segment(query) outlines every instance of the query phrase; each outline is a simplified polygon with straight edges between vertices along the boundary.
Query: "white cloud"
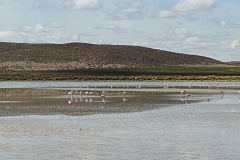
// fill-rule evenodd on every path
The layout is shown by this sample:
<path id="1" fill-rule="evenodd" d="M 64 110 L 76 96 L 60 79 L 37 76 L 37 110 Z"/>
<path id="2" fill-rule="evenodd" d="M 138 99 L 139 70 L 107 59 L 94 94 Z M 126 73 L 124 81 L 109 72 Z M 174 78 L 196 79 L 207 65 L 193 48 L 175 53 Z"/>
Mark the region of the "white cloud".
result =
<path id="1" fill-rule="evenodd" d="M 236 22 L 230 21 L 223 21 L 219 22 L 219 25 L 223 28 L 239 28 L 240 26 L 240 25 L 235 23 Z"/>
<path id="2" fill-rule="evenodd" d="M 104 29 L 113 31 L 117 33 L 125 33 L 129 32 L 125 29 L 120 27 L 115 24 L 109 24 L 105 23 L 101 26 L 97 26 L 96 29 Z"/>
<path id="3" fill-rule="evenodd" d="M 236 61 L 237 59 L 237 62 L 240 58 L 240 54 L 238 53 L 233 53 L 235 54 L 231 54 L 231 56 L 232 60 L 230 61 Z"/>
<path id="4" fill-rule="evenodd" d="M 49 28 L 61 28 L 65 27 L 61 24 L 57 22 L 48 22 L 44 24 L 44 27 Z"/>
<path id="5" fill-rule="evenodd" d="M 122 1 L 116 4 L 117 6 L 117 11 L 116 9 L 114 18 L 118 20 L 126 19 L 128 20 L 143 19 L 145 16 L 144 9 L 146 6 L 146 4 L 141 0 L 132 0 L 130 1 Z M 116 16 L 117 14 L 118 16 L 118 17 Z M 111 17 L 109 16 L 108 16 L 109 18 Z"/>
<path id="6" fill-rule="evenodd" d="M 119 11 L 125 13 L 131 13 L 142 12 L 142 10 L 144 7 L 144 5 L 142 1 L 138 0 L 136 1 L 123 1 L 117 4 L 118 6 Z"/>
<path id="7" fill-rule="evenodd" d="M 51 8 L 57 6 L 53 3 L 49 2 L 49 0 L 38 0 L 34 3 L 33 7 L 36 8 L 43 8 L 50 7 Z"/>
<path id="8" fill-rule="evenodd" d="M 114 21 L 118 21 L 122 20 L 122 17 L 113 12 L 109 12 L 111 13 L 106 13 L 105 17 L 104 18 L 105 20 Z"/>
<path id="9" fill-rule="evenodd" d="M 134 20 L 139 19 L 137 20 L 142 19 L 144 18 L 144 14 L 142 13 L 128 13 L 130 14 L 126 14 L 124 17 L 128 20 Z"/>
<path id="10" fill-rule="evenodd" d="M 74 33 L 70 32 L 64 30 L 64 28 L 56 28 L 52 27 L 52 28 L 45 24 L 46 25 L 38 24 L 29 24 L 31 25 L 26 25 L 22 26 L 15 30 L 6 30 L 0 31 L 0 41 L 9 42 L 15 42 L 34 43 L 65 43 L 75 41 L 80 41 L 80 37 L 79 34 Z"/>
<path id="11" fill-rule="evenodd" d="M 190 45 L 192 48 L 197 49 L 204 49 L 202 50 L 209 49 L 214 49 L 212 48 L 216 47 L 217 44 L 213 41 L 211 42 L 207 42 L 202 39 L 203 38 L 197 37 L 187 37 L 189 38 L 185 38 L 186 45 Z"/>
<path id="12" fill-rule="evenodd" d="M 177 14 L 175 12 L 168 10 L 162 10 L 158 12 L 158 17 L 163 18 L 173 18 L 177 17 Z"/>
<path id="13" fill-rule="evenodd" d="M 217 32 L 214 34 L 198 34 L 191 31 L 187 28 L 181 27 L 179 28 L 172 28 L 168 30 L 169 31 L 164 33 L 166 34 L 162 34 L 154 38 L 155 37 L 150 37 L 147 39 L 149 43 L 140 43 L 139 41 L 139 44 L 146 45 L 149 47 L 154 48 L 171 51 L 181 53 L 186 53 L 205 56 L 224 61 L 229 61 L 230 58 L 232 53 L 236 53 L 240 51 L 240 40 L 234 39 L 236 40 L 232 40 L 231 36 L 226 32 Z M 216 54 L 213 53 L 218 53 Z"/>
<path id="14" fill-rule="evenodd" d="M 185 39 L 188 44 L 196 44 L 198 42 L 199 38 L 197 37 L 190 37 Z"/>
<path id="15" fill-rule="evenodd" d="M 70 10 L 93 10 L 101 8 L 101 5 L 99 1 L 97 0 L 65 0 L 62 5 L 63 5 L 64 8 Z"/>
<path id="16" fill-rule="evenodd" d="M 80 35 L 89 37 L 94 36 L 98 36 L 102 35 L 98 32 L 94 31 L 93 32 L 89 32 L 81 33 Z"/>
<path id="17" fill-rule="evenodd" d="M 139 46 L 139 41 L 135 41 L 131 44 L 135 46 Z"/>
<path id="18" fill-rule="evenodd" d="M 195 21 L 199 20 L 199 18 L 198 14 L 192 13 L 190 13 L 186 15 L 186 19 L 189 21 Z"/>
<path id="19" fill-rule="evenodd" d="M 172 6 L 172 10 L 177 11 L 208 11 L 212 10 L 215 6 L 216 4 L 216 0 L 179 0 L 177 3 Z"/>
<path id="20" fill-rule="evenodd" d="M 49 30 L 42 25 L 40 24 L 34 24 L 32 25 L 24 25 L 20 27 L 20 30 L 24 32 L 39 33 L 44 32 L 48 32 Z"/>
<path id="21" fill-rule="evenodd" d="M 19 38 L 18 34 L 13 31 L 9 30 L 5 30 L 7 31 L 0 31 L 0 41 L 7 42 L 17 42 L 15 41 L 19 39 Z"/>
<path id="22" fill-rule="evenodd" d="M 191 33 L 187 28 L 174 28 L 176 29 L 172 28 L 170 29 L 169 29 L 168 33 L 173 37 L 182 39 L 185 38 L 189 37 Z"/>
<path id="23" fill-rule="evenodd" d="M 233 40 L 230 44 L 230 49 L 235 49 L 240 47 L 240 43 L 239 40 Z"/>
<path id="24" fill-rule="evenodd" d="M 130 32 L 135 33 L 144 33 L 144 31 L 138 29 L 134 29 Z"/>

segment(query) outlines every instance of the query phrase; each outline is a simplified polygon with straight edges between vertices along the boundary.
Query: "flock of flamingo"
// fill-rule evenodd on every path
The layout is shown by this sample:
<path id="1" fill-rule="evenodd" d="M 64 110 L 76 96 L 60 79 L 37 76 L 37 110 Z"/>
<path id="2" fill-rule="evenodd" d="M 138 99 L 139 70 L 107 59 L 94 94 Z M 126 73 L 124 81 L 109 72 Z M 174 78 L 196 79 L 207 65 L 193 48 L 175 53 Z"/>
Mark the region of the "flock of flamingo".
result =
<path id="1" fill-rule="evenodd" d="M 85 102 L 92 102 L 92 94 L 95 93 L 91 91 L 87 91 L 83 92 L 83 91 L 72 90 L 68 92 L 68 95 L 70 95 L 70 100 L 67 102 L 70 104 L 72 103 L 74 98 L 73 98 L 75 94 L 76 98 L 79 98 L 77 97 L 79 96 L 81 102 L 82 100 L 82 96 L 85 96 L 86 100 L 85 98 Z M 107 92 L 103 90 L 103 92 L 102 90 L 100 96 L 102 100 L 102 102 L 104 102 L 105 104 L 106 100 L 106 94 Z M 126 96 L 126 91 L 123 91 L 122 94 L 123 101 L 126 101 L 125 94 Z M 77 99 L 76 100 L 75 98 L 75 102 L 77 102 Z"/>
<path id="2" fill-rule="evenodd" d="M 74 94 L 79 94 L 81 97 L 82 95 L 89 96 L 90 98 L 90 100 L 85 99 L 88 101 L 86 102 L 91 102 L 91 96 L 93 93 L 94 92 L 86 91 L 87 92 L 79 91 L 81 92 L 71 90 L 68 94 L 71 95 L 71 100 L 69 100 L 70 105 L 73 100 L 73 94 L 76 93 Z M 181 101 L 186 102 L 184 103 L 188 104 L 187 100 L 188 100 L 191 95 L 192 94 L 187 93 L 186 89 L 180 91 L 180 95 Z M 101 99 L 102 97 L 102 102 L 106 102 L 106 91 L 102 91 L 100 95 Z M 170 87 L 168 86 L 168 82 L 167 84 L 164 88 L 163 86 L 163 92 L 167 92 L 167 91 Z M 144 85 L 142 86 L 138 84 L 136 87 L 136 88 L 141 89 L 139 88 L 144 88 L 145 90 L 146 86 Z M 222 99 L 224 95 L 224 91 L 223 90 L 219 90 L 219 92 L 221 96 Z M 122 93 L 123 97 L 123 101 L 126 101 L 126 97 L 125 99 L 124 97 L 126 93 L 126 91 L 123 91 Z M 218 90 L 220 88 L 220 84 L 218 83 L 216 83 L 216 89 Z M 212 92 L 211 94 L 209 91 L 205 94 L 208 96 L 212 96 Z M 208 88 L 211 88 L 212 83 L 209 83 Z M 240 92 L 239 90 L 238 94 L 239 100 L 240 98 Z M 112 90 L 113 86 L 113 85 L 111 85 L 110 87 Z M 191 84 L 187 87 L 191 88 Z M 129 86 L 126 87 L 129 89 Z M 89 84 L 88 87 L 86 88 L 89 88 Z M 171 87 L 174 88 L 174 86 Z M 118 84 L 117 87 L 118 89 Z"/>
<path id="3" fill-rule="evenodd" d="M 76 95 L 82 96 L 88 97 L 90 99 L 86 99 L 86 101 L 91 102 L 91 97 L 94 92 L 90 91 L 82 91 L 72 90 L 68 92 L 68 95 L 70 95 L 70 99 L 68 103 L 70 103 L 69 104 L 73 102 L 73 96 Z M 188 100 L 191 95 L 188 93 L 187 92 L 185 88 L 184 90 L 180 91 L 181 102 L 182 101 L 183 101 L 187 103 L 187 98 Z M 100 95 L 102 102 L 106 102 L 106 91 L 102 91 Z M 8 101 L 12 102 L 12 96 L 9 94 L 8 94 L 4 96 Z M 163 87 L 163 91 L 166 92 L 170 88 L 168 84 L 168 83 L 165 84 L 167 85 Z M 136 84 L 136 88 L 147 88 L 145 87 L 147 86 L 138 84 L 137 86 Z M 122 91 L 123 101 L 126 101 L 125 95 L 126 93 L 126 91 Z M 216 89 L 219 89 L 220 87 L 220 85 L 217 81 L 215 84 Z M 223 90 L 219 90 L 220 93 L 222 97 L 224 96 L 224 92 Z M 212 88 L 211 87 L 213 83 L 209 82 L 208 84 L 208 88 Z M 209 96 L 213 95 L 209 92 L 207 92 L 207 95 Z M 190 82 L 188 86 L 190 89 L 192 85 Z M 240 98 L 240 92 L 239 90 L 238 94 L 239 100 Z M 110 87 L 112 90 L 113 86 L 113 85 L 111 85 Z M 128 84 L 127 86 L 126 89 L 130 89 L 129 88 Z M 118 88 L 118 83 L 117 86 L 116 88 Z M 86 87 L 89 88 L 89 85 Z M 171 87 L 174 88 L 174 86 Z M 95 86 L 96 88 L 96 83 Z M 50 85 L 49 86 L 50 88 Z M 39 88 L 40 90 L 40 87 Z"/>

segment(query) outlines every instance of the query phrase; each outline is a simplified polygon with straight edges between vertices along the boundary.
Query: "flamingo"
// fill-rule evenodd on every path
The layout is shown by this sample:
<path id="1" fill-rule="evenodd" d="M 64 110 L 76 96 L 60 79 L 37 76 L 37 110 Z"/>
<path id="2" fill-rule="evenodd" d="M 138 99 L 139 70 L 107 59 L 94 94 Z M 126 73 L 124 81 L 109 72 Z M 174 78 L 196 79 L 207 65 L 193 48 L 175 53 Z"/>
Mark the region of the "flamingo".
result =
<path id="1" fill-rule="evenodd" d="M 220 92 L 222 95 L 223 97 L 224 95 L 224 94 L 223 90 L 220 90 Z"/>
<path id="2" fill-rule="evenodd" d="M 188 103 L 187 101 L 188 97 L 192 96 L 189 94 L 184 95 L 186 96 L 181 96 L 181 101 L 186 103 L 187 105 Z"/>
<path id="3" fill-rule="evenodd" d="M 73 100 L 73 91 L 72 89 L 69 93 L 68 91 L 68 95 L 70 95 L 70 99 L 71 98 L 68 102 L 70 105 Z"/>
<path id="4" fill-rule="evenodd" d="M 219 85 L 220 85 L 217 81 L 216 83 L 216 88 L 219 89 Z"/>
<path id="5" fill-rule="evenodd" d="M 213 83 L 209 82 L 208 85 L 209 83 L 208 88 L 211 88 L 211 84 Z"/>
<path id="6" fill-rule="evenodd" d="M 89 95 L 89 92 L 87 91 L 86 90 L 85 94 L 87 98 L 87 95 Z"/>
<path id="7" fill-rule="evenodd" d="M 164 93 L 165 91 L 166 93 L 167 87 L 162 88 L 164 89 Z"/>
<path id="8" fill-rule="evenodd" d="M 99 96 L 102 98 L 102 102 L 106 103 L 104 102 L 106 102 L 106 98 L 104 94 L 103 93 Z"/>
<path id="9" fill-rule="evenodd" d="M 124 90 L 123 93 L 123 101 L 124 103 L 127 99 L 125 97 L 126 92 Z"/>
<path id="10" fill-rule="evenodd" d="M 91 96 L 93 93 L 94 92 L 89 92 L 90 98 Z"/>
<path id="11" fill-rule="evenodd" d="M 181 96 L 186 93 L 186 90 L 182 90 L 180 93 Z"/>
<path id="12" fill-rule="evenodd" d="M 102 94 L 105 94 L 106 92 L 107 91 L 102 91 Z"/>
<path id="13" fill-rule="evenodd" d="M 186 103 L 187 104 L 188 104 L 187 100 L 185 98 L 181 98 L 181 101 Z"/>
<path id="14" fill-rule="evenodd" d="M 84 92 L 80 91 L 79 93 L 80 97 L 79 95 L 80 99 L 80 102 L 82 102 L 82 93 Z"/>
<path id="15" fill-rule="evenodd" d="M 73 93 L 73 91 L 72 89 L 69 93 L 68 91 L 68 95 L 71 95 L 72 97 Z"/>
<path id="16" fill-rule="evenodd" d="M 82 91 L 80 91 L 79 93 L 80 97 L 82 95 Z"/>
<path id="17" fill-rule="evenodd" d="M 211 93 L 209 92 L 207 92 L 207 95 L 211 96 Z"/>
<path id="18" fill-rule="evenodd" d="M 101 94 L 100 97 L 105 98 L 105 95 L 103 94 Z"/>
<path id="19" fill-rule="evenodd" d="M 142 87 L 139 83 L 138 88 L 142 88 Z"/>
<path id="20" fill-rule="evenodd" d="M 183 101 L 187 104 L 188 104 L 187 100 L 191 95 L 190 94 L 186 94 L 183 99 L 181 96 L 181 101 Z"/>
<path id="21" fill-rule="evenodd" d="M 190 94 L 186 94 L 185 99 L 191 96 Z"/>

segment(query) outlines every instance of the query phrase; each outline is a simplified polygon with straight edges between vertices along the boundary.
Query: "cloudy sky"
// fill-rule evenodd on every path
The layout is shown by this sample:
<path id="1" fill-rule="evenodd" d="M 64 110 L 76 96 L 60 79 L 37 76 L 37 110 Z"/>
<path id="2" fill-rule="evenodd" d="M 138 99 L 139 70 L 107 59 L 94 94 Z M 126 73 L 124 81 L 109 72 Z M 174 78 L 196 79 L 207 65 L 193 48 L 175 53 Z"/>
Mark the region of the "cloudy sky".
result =
<path id="1" fill-rule="evenodd" d="M 58 43 L 83 42 L 97 44 L 118 44 L 142 46 L 183 53 L 206 56 L 222 61 L 232 61 L 236 60 L 240 61 L 240 14 L 239 12 L 240 0 L 0 0 L 0 18 L 1 22 L 0 29 L 0 41 L 9 42 L 40 43 Z"/>

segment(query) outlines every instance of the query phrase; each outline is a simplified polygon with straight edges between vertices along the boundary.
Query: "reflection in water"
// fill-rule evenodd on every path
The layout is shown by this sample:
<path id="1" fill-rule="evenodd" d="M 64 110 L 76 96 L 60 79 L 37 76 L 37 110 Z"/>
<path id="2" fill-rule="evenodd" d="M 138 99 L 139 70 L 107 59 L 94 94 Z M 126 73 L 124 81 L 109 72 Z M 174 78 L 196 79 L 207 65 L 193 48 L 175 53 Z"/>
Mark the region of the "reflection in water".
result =
<path id="1" fill-rule="evenodd" d="M 185 104 L 189 104 L 187 100 L 188 100 L 191 95 L 187 93 L 187 91 L 186 90 L 182 90 L 181 92 L 180 90 L 180 98 L 181 102 L 184 102 Z"/>
<path id="2" fill-rule="evenodd" d="M 102 91 L 101 95 L 99 96 L 102 98 L 102 102 L 103 102 L 105 106 L 106 102 L 106 91 Z"/>
<path id="3" fill-rule="evenodd" d="M 197 85 L 194 83 L 185 83 L 185 86 L 179 84 L 174 82 L 161 82 L 158 84 L 153 84 L 156 86 L 151 86 L 152 81 L 149 84 L 146 82 L 139 83 L 125 82 L 124 83 L 104 82 L 102 84 L 94 82 L 76 84 L 72 87 L 60 86 L 64 83 L 50 83 L 45 85 L 36 83 L 36 88 L 10 89 L 12 88 L 0 89 L 0 109 L 4 109 L 8 108 L 8 112 L 1 112 L 0 115 L 17 115 L 40 114 L 57 114 L 78 115 L 102 113 L 110 113 L 131 112 L 149 110 L 172 105 L 173 104 L 187 104 L 203 102 L 214 103 L 219 97 L 219 89 L 209 89 L 208 86 L 216 83 L 205 84 L 206 88 L 204 89 L 203 83 L 196 84 L 203 90 L 193 89 Z M 229 91 L 221 87 L 220 96 L 220 99 L 225 100 L 229 100 L 223 96 L 229 96 Z M 102 109 L 107 103 L 108 105 L 108 110 Z M 240 92 L 236 92 L 239 98 Z M 180 92 L 180 99 L 175 97 L 179 97 Z M 52 86 L 57 86 L 55 87 L 49 88 Z M 8 105 L 12 102 L 11 106 Z M 221 86 L 225 85 L 221 83 Z M 81 85 L 81 88 L 77 87 Z M 187 87 L 191 85 L 191 88 Z"/>
<path id="4" fill-rule="evenodd" d="M 127 97 L 126 99 L 124 95 L 123 97 L 123 102 L 127 101 Z"/>
<path id="5" fill-rule="evenodd" d="M 27 89 L 11 89 L 12 97 L 12 101 L 11 106 L 9 105 L 10 101 L 6 101 L 5 94 L 7 89 L 1 89 L 0 108 L 0 116 L 23 115 L 33 115 L 31 114 L 40 115 L 44 114 L 46 115 L 59 114 L 76 115 L 80 115 L 102 113 L 112 113 L 127 112 L 140 111 L 152 109 L 167 106 L 169 105 L 170 101 L 169 99 L 159 99 L 163 95 L 155 94 L 132 92 L 128 92 L 128 94 L 121 92 L 110 91 L 91 92 L 81 95 L 77 94 L 73 91 L 68 92 L 64 90 Z M 177 103 L 177 101 L 173 100 L 173 103 Z M 108 108 L 105 107 L 108 102 Z"/>
<path id="6" fill-rule="evenodd" d="M 222 90 L 220 90 L 221 95 L 223 98 L 224 94 L 224 91 Z"/>
<path id="7" fill-rule="evenodd" d="M 239 134 L 240 130 L 239 115 L 240 109 L 238 105 L 232 105 L 212 104 L 206 105 L 199 103 L 194 103 L 187 105 L 180 105 L 136 113 L 116 114 L 100 114 L 88 116 L 66 116 L 62 115 L 46 116 L 26 116 L 0 117 L 0 132 L 1 130 L 0 140 L 1 144 L 0 149 L 0 155 L 2 159 L 100 159 L 231 159 L 235 160 L 239 159 L 240 154 L 239 149 L 240 138 Z M 105 106 L 102 110 L 108 109 L 112 106 Z"/>
<path id="8" fill-rule="evenodd" d="M 1 106 L 3 106 L 12 101 L 15 108 L 7 107 L 10 110 L 7 114 L 5 111 L 4 115 L 41 114 L 59 114 L 80 115 L 85 114 L 106 113 L 125 112 L 140 111 L 162 107 L 171 105 L 172 104 L 182 104 L 182 102 L 186 104 L 204 102 L 209 102 L 217 98 L 217 94 L 213 95 L 212 90 L 209 90 L 206 97 L 203 96 L 201 92 L 194 93 L 194 90 L 188 89 L 183 89 L 183 90 L 176 85 L 174 85 L 174 88 L 168 88 L 168 92 L 165 92 L 165 89 L 156 89 L 152 91 L 147 91 L 148 87 L 145 82 L 143 86 L 138 84 L 137 85 L 136 91 L 132 91 L 131 88 L 125 88 L 129 84 L 124 84 L 125 87 L 123 89 L 119 84 L 118 88 L 114 86 L 118 90 L 111 88 L 106 91 L 102 87 L 98 85 L 98 87 L 93 89 L 92 87 L 88 85 L 88 88 L 71 88 L 69 92 L 67 90 L 62 90 L 58 88 L 48 88 L 50 87 L 39 89 L 1 89 Z M 105 106 L 107 102 L 111 107 L 110 111 L 100 110 L 103 102 Z M 175 97 L 180 91 L 180 100 L 175 99 Z M 220 99 L 223 99 L 224 93 L 220 91 L 221 95 Z M 7 99 L 5 96 L 11 94 L 11 98 Z M 169 87 L 170 85 L 166 83 L 163 84 Z M 69 109 L 68 105 L 74 106 Z M 174 89 L 177 92 L 173 92 Z M 190 96 L 190 92 L 192 96 L 194 97 Z M 211 99 L 208 97 L 211 96 Z M 128 90 L 127 92 L 124 90 Z"/>
<path id="9" fill-rule="evenodd" d="M 194 83 L 187 83 L 184 87 L 180 88 L 176 83 L 160 83 L 160 87 L 151 90 L 147 83 L 134 84 L 130 83 L 110 83 L 112 87 L 111 89 L 109 83 L 104 83 L 105 88 L 98 84 L 89 82 L 85 84 L 66 88 L 49 88 L 55 84 L 35 88 L 15 89 L 1 89 L 0 92 L 0 157 L 3 159 L 239 159 L 240 155 L 239 149 L 240 139 L 239 135 L 240 129 L 239 117 L 240 107 L 239 109 L 240 99 L 238 92 L 234 90 L 224 90 L 224 98 L 215 87 L 215 83 L 211 84 L 213 89 L 194 90 Z M 4 96 L 11 95 L 11 101 Z M 163 86 L 168 86 L 168 88 L 164 90 Z M 85 87 L 78 88 L 76 87 L 85 85 Z M 88 116 L 77 116 L 79 115 L 90 115 Z M 126 113 L 124 114 L 114 114 L 116 113 Z M 93 88 L 94 85 L 98 86 Z"/>

